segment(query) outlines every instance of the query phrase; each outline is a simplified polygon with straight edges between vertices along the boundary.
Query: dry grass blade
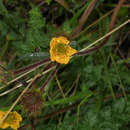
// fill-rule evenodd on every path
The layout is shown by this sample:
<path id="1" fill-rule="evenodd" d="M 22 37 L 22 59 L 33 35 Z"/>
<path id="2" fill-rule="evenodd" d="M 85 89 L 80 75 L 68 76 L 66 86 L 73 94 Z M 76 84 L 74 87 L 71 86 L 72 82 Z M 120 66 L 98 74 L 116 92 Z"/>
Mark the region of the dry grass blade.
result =
<path id="1" fill-rule="evenodd" d="M 60 82 L 57 77 L 56 75 L 56 80 L 59 88 L 63 97 L 64 99 L 65 97 L 65 95 L 61 86 Z"/>
<path id="2" fill-rule="evenodd" d="M 105 14 L 101 17 L 88 26 L 82 31 L 79 33 L 73 36 L 72 39 L 74 39 L 78 37 L 87 31 L 87 30 L 95 25 L 107 16 L 111 14 L 113 12 L 113 8 L 112 10 Z"/>
<path id="3" fill-rule="evenodd" d="M 95 6 L 95 5 L 97 1 L 98 0 L 92 0 L 92 1 L 89 5 L 87 9 L 85 10 L 83 14 L 79 20 L 79 24 L 75 30 L 73 35 L 75 36 L 76 35 L 80 32 L 83 27 L 83 26 L 87 20 L 89 15 L 90 15 Z"/>
<path id="4" fill-rule="evenodd" d="M 52 73 L 51 73 L 47 79 L 43 84 L 41 88 L 41 92 L 44 92 L 44 89 L 46 86 L 52 79 L 55 75 L 57 71 L 58 70 L 60 65 L 58 63 L 55 69 L 54 69 Z"/>
<path id="5" fill-rule="evenodd" d="M 0 94 L 0 97 L 5 95 L 11 92 L 20 87 L 22 86 L 20 85 L 18 85 L 14 87 Z"/>
<path id="6" fill-rule="evenodd" d="M 15 76 L 16 74 L 17 76 L 17 74 L 25 72 L 30 70 L 31 69 L 35 68 L 37 66 L 46 64 L 50 62 L 50 61 L 49 57 L 48 59 L 45 59 L 37 62 L 33 64 L 27 66 L 23 68 L 17 70 L 13 72 Z"/>
<path id="7" fill-rule="evenodd" d="M 69 10 L 70 10 L 69 7 L 69 6 L 65 0 L 54 0 L 57 2 L 66 9 Z"/>
<path id="8" fill-rule="evenodd" d="M 126 0 L 120 0 L 116 8 L 115 9 L 114 13 L 113 14 L 112 18 L 109 29 L 111 31 L 113 29 L 117 16 L 118 13 L 120 8 L 125 1 Z"/>
<path id="9" fill-rule="evenodd" d="M 65 112 L 74 108 L 78 106 L 78 103 L 74 103 L 76 104 L 73 104 L 69 106 L 67 106 L 61 109 L 46 115 L 43 117 L 43 120 L 46 120 L 53 117 Z"/>
<path id="10" fill-rule="evenodd" d="M 10 89 L 7 91 L 0 94 L 0 96 L 3 96 L 9 93 L 10 92 L 11 92 L 16 89 L 21 87 L 23 84 L 19 83 L 21 84 L 19 84 L 15 87 L 11 89 Z M 39 76 L 42 76 L 49 72 L 55 68 L 55 66 L 52 67 L 42 72 L 43 73 Z M 26 83 L 28 83 L 32 81 L 34 79 L 32 78 L 26 81 Z"/>
<path id="11" fill-rule="evenodd" d="M 115 9 L 114 13 L 113 13 L 112 20 L 111 20 L 110 26 L 109 26 L 109 30 L 111 32 L 112 29 L 113 29 L 117 17 L 117 14 L 119 12 L 120 7 L 122 6 L 123 3 L 125 2 L 125 0 L 120 0 L 117 6 Z M 80 53 L 81 54 L 83 55 L 96 50 L 102 47 L 102 46 L 107 43 L 108 39 L 109 39 L 111 34 L 108 33 L 109 35 L 103 38 L 104 39 L 103 42 L 102 42 L 97 46 L 93 48 L 91 48 L 89 50 L 84 50 L 84 52 Z M 88 49 L 88 47 L 86 49 Z M 129 20 L 128 20 L 129 21 Z M 121 26 L 121 25 L 120 26 Z M 123 25 L 124 26 L 124 25 Z M 105 38 L 105 39 L 104 38 Z M 98 41 L 98 40 L 97 40 Z M 91 46 L 91 45 L 90 46 Z"/>
<path id="12" fill-rule="evenodd" d="M 34 71 L 40 67 L 46 64 L 48 64 L 48 61 L 47 63 L 41 64 L 40 64 L 34 68 L 33 68 L 30 70 L 15 78 L 7 83 L 6 82 L 6 86 L 5 87 L 14 82 L 20 79 L 26 75 Z M 4 88 L 4 86 L 1 87 Z"/>
<path id="13" fill-rule="evenodd" d="M 37 78 L 38 76 L 39 78 L 39 74 L 37 74 L 33 79 L 22 92 L 16 100 L 12 105 L 8 111 L 2 119 L 1 121 L 0 119 L 0 126 L 6 118 L 7 118 L 8 114 L 12 111 L 15 106 L 19 101 L 24 94 L 29 88 L 32 84 Z"/>
<path id="14" fill-rule="evenodd" d="M 77 53 L 78 55 L 82 54 L 82 51 L 84 51 L 88 49 L 94 45 L 98 43 L 100 41 L 107 37 L 121 28 L 130 22 L 130 19 L 126 21 L 122 24 L 111 31 L 105 35 L 94 42 L 86 47 L 87 48 L 84 48 Z M 88 51 L 89 51 L 90 50 L 88 50 Z"/>

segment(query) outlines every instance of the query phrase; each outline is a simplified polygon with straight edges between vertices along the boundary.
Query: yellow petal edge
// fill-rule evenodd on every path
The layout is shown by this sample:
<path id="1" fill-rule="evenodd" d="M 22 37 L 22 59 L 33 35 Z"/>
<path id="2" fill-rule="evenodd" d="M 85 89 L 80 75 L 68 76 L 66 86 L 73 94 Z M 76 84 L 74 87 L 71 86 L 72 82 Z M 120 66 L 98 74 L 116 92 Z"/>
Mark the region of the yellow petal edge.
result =
<path id="1" fill-rule="evenodd" d="M 77 53 L 77 50 L 74 49 L 69 46 L 70 41 L 65 37 L 63 36 L 59 36 L 61 37 L 53 37 L 51 41 L 50 42 L 50 57 L 51 61 L 55 61 L 61 64 L 68 64 L 69 61 L 71 56 L 76 53 Z"/>
<path id="2" fill-rule="evenodd" d="M 16 130 L 20 127 L 20 123 L 22 120 L 22 118 L 20 114 L 15 111 L 14 112 L 10 112 L 8 116 L 5 120 L 0 126 L 1 129 L 8 129 L 6 128 L 10 127 L 15 130 Z M 0 111 L 0 120 L 2 120 L 5 115 L 7 112 L 8 111 Z"/>

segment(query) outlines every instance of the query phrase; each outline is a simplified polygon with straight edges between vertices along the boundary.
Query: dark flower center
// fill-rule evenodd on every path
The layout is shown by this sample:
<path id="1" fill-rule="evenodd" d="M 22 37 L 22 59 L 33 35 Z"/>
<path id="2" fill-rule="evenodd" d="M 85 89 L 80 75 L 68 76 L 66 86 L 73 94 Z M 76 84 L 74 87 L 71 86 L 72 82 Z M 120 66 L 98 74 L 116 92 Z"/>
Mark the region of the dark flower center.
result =
<path id="1" fill-rule="evenodd" d="M 54 51 L 55 51 L 60 54 L 65 54 L 67 50 L 66 49 L 67 45 L 62 43 L 60 43 L 56 44 L 56 46 L 54 47 Z"/>
<path id="2" fill-rule="evenodd" d="M 6 119 L 6 122 L 9 123 L 11 123 L 14 119 L 15 121 L 15 117 L 13 113 L 10 113 Z"/>

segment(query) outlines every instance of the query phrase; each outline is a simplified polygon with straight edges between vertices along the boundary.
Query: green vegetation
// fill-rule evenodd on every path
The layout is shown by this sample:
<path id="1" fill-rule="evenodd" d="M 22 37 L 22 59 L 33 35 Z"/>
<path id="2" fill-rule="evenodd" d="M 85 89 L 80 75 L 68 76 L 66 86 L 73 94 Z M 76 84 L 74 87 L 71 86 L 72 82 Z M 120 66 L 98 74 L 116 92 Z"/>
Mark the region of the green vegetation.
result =
<path id="1" fill-rule="evenodd" d="M 117 1 L 113 0 L 43 0 L 0 0 L 0 111 L 5 111 L 9 110 L 20 94 L 28 87 L 30 88 L 22 95 L 20 99 L 11 111 L 16 111 L 21 114 L 23 119 L 20 125 L 20 130 L 100 130 L 130 130 L 130 49 L 130 36 L 130 21 L 109 36 L 89 47 L 90 45 L 113 29 L 119 26 L 130 19 L 129 9 L 130 5 L 127 1 L 121 0 Z M 70 46 L 78 51 L 77 55 L 72 56 L 68 64 L 57 65 L 57 63 L 51 63 L 48 61 L 49 55 L 50 41 L 53 37 L 57 37 L 59 36 L 66 36 L 70 41 Z M 35 81 L 29 86 L 30 79 Z M 25 74 L 22 78 L 17 79 L 15 78 Z M 35 76 L 39 76 L 37 80 L 34 79 Z M 29 65 L 29 69 L 25 67 Z M 30 73 L 26 73 L 33 69 Z M 44 61 L 39 63 L 39 60 Z"/>

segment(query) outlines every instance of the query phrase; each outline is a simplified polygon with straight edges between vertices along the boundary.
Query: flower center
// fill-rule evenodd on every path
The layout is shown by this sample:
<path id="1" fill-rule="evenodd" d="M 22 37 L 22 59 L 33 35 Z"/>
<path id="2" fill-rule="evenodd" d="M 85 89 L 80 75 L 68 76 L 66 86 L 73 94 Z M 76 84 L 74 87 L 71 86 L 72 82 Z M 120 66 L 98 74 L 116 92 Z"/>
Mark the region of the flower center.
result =
<path id="1" fill-rule="evenodd" d="M 11 123 L 15 118 L 13 114 L 11 113 L 10 113 L 7 118 L 6 121 L 7 123 Z"/>
<path id="2" fill-rule="evenodd" d="M 66 51 L 66 49 L 67 45 L 62 43 L 60 43 L 56 44 L 56 46 L 54 47 L 54 51 L 55 51 L 59 54 L 66 54 L 67 49 Z"/>

